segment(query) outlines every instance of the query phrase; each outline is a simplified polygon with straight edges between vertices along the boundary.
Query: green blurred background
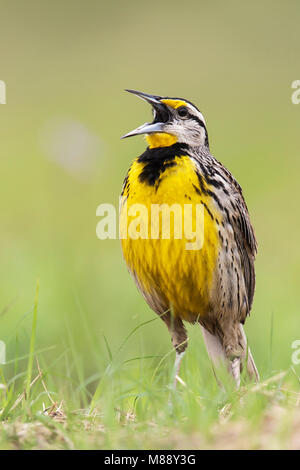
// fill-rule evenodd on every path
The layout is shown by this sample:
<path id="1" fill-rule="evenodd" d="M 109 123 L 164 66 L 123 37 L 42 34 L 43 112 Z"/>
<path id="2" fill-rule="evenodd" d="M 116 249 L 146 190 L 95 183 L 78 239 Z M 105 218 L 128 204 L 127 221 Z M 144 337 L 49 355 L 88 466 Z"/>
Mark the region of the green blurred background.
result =
<path id="1" fill-rule="evenodd" d="M 36 279 L 40 279 L 39 313 L 37 339 L 37 349 L 53 347 L 48 353 L 59 368 L 61 354 L 72 344 L 82 362 L 85 377 L 97 373 L 107 360 L 104 333 L 113 354 L 134 326 L 155 317 L 137 291 L 122 259 L 119 241 L 99 241 L 96 236 L 96 207 L 103 202 L 117 205 L 123 178 L 132 159 L 144 151 L 145 144 L 141 137 L 122 142 L 119 136 L 150 119 L 150 109 L 141 101 L 125 93 L 123 88 L 131 88 L 155 94 L 185 97 L 199 106 L 207 121 L 212 153 L 230 169 L 243 188 L 259 244 L 257 263 L 257 285 L 253 311 L 246 328 L 259 368 L 264 371 L 289 367 L 291 359 L 291 342 L 300 338 L 299 303 L 300 224 L 298 220 L 299 204 L 299 137 L 300 107 L 291 103 L 291 82 L 300 78 L 299 1 L 256 1 L 250 3 L 235 1 L 128 1 L 1 1 L 0 53 L 0 78 L 7 84 L 7 105 L 0 105 L 1 178 L 0 195 L 1 233 L 0 338 L 7 343 L 7 360 L 13 360 L 17 334 L 21 353 L 28 349 Z M 171 349 L 170 340 L 164 325 L 153 321 L 129 340 L 123 354 L 125 359 L 144 354 L 163 355 Z M 203 347 L 199 328 L 189 328 L 194 350 Z"/>

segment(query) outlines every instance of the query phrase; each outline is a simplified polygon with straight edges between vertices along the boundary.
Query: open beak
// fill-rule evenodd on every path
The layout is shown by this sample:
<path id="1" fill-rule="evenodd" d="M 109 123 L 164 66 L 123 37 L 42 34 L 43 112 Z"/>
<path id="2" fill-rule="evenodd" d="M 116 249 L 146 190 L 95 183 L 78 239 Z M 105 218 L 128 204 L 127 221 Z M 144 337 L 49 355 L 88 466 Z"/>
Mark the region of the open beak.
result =
<path id="1" fill-rule="evenodd" d="M 133 90 L 125 90 L 139 97 L 148 102 L 152 106 L 155 111 L 155 120 L 151 123 L 146 123 L 133 130 L 121 137 L 121 139 L 137 135 L 146 134 L 158 133 L 159 132 L 164 132 L 163 129 L 164 123 L 167 122 L 168 112 L 166 106 L 160 101 L 162 97 L 158 96 L 152 95 L 137 91 Z"/>

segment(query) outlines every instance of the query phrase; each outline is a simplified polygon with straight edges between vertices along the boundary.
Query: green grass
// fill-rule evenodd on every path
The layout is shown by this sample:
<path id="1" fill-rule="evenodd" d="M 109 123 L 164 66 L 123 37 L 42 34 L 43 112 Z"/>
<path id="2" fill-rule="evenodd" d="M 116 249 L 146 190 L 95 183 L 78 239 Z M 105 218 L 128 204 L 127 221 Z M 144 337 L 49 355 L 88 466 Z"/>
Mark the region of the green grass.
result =
<path id="1" fill-rule="evenodd" d="M 0 449 L 162 449 L 189 449 L 248 448 L 252 449 L 271 448 L 294 448 L 298 446 L 300 434 L 300 417 L 299 372 L 294 368 L 268 376 L 262 370 L 263 378 L 260 384 L 256 385 L 244 382 L 239 390 L 235 389 L 229 378 L 223 390 L 218 387 L 202 344 L 195 328 L 191 329 L 191 344 L 184 360 L 180 376 L 181 380 L 175 391 L 172 386 L 174 352 L 170 350 L 163 356 L 144 356 L 142 350 L 140 356 L 128 358 L 124 352 L 125 344 L 131 340 L 137 343 L 137 333 L 140 329 L 145 336 L 150 323 L 160 321 L 157 317 L 137 325 L 124 339 L 114 354 L 105 335 L 103 340 L 106 358 L 98 357 L 99 369 L 87 377 L 70 330 L 63 353 L 51 363 L 47 358 L 49 351 L 35 350 L 38 309 L 38 293 L 38 282 L 32 314 L 32 324 L 28 355 L 18 357 L 17 348 L 14 364 L 3 365 L 1 370 L 0 407 Z M 85 334 L 92 338 L 87 324 Z"/>
<path id="2" fill-rule="evenodd" d="M 25 395 L 26 400 L 29 400 L 30 394 L 31 383 L 33 366 L 35 349 L 36 336 L 37 320 L 38 297 L 39 293 L 39 281 L 37 281 L 36 290 L 35 300 L 34 305 L 33 314 L 32 329 L 30 341 L 30 346 L 28 363 L 27 368 L 26 384 L 25 391 L 26 397 Z"/>

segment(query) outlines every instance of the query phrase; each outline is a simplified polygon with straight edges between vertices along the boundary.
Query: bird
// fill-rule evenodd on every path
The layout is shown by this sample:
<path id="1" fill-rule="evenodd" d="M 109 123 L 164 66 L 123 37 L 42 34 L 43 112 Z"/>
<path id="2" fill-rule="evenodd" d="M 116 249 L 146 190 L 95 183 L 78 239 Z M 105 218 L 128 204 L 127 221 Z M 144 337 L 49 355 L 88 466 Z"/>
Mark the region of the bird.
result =
<path id="1" fill-rule="evenodd" d="M 143 135 L 148 145 L 145 151 L 132 162 L 124 180 L 120 200 L 120 233 L 122 252 L 129 271 L 149 306 L 162 320 L 168 328 L 176 354 L 174 368 L 174 386 L 179 376 L 181 362 L 188 345 L 188 338 L 185 323 L 198 324 L 201 328 L 206 348 L 215 372 L 224 363 L 237 388 L 241 385 L 241 372 L 245 369 L 250 380 L 259 381 L 259 375 L 243 328 L 246 318 L 250 315 L 255 289 L 255 272 L 254 263 L 257 251 L 257 241 L 240 185 L 229 171 L 211 154 L 206 123 L 203 115 L 197 107 L 186 99 L 157 96 L 129 89 L 128 92 L 146 101 L 152 107 L 153 119 L 126 134 L 121 138 Z M 199 249 L 187 248 L 188 239 L 185 235 L 177 237 L 175 222 L 183 220 L 170 210 L 170 219 L 174 220 L 174 227 L 164 236 L 160 214 L 155 223 L 151 221 L 152 207 L 175 207 L 183 209 L 189 205 L 193 208 L 190 214 L 190 223 L 195 223 L 195 207 L 200 206 L 203 211 L 195 227 L 196 235 L 201 232 Z"/>

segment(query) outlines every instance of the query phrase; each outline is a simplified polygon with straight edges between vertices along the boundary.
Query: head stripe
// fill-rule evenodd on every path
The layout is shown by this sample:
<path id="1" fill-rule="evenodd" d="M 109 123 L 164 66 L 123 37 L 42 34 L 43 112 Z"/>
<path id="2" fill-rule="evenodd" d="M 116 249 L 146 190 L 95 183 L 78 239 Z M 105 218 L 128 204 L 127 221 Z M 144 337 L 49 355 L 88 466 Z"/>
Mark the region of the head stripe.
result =
<path id="1" fill-rule="evenodd" d="M 171 99 L 162 99 L 161 102 L 168 106 L 169 106 L 174 109 L 176 109 L 182 106 L 187 106 L 187 102 L 183 101 L 185 100 Z"/>

